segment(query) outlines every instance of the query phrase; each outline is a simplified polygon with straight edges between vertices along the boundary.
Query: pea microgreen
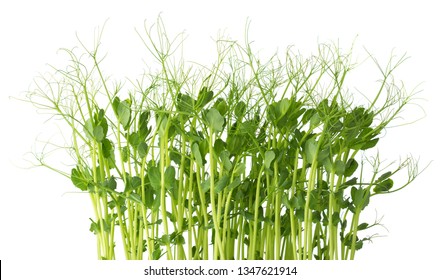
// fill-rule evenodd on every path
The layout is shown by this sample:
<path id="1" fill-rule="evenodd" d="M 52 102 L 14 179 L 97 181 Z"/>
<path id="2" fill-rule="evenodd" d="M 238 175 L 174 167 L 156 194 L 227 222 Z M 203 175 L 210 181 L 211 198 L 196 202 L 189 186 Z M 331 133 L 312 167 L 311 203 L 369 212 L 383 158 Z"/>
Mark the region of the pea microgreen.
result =
<path id="1" fill-rule="evenodd" d="M 90 230 L 96 236 L 98 259 L 116 259 L 115 247 L 120 239 L 126 259 L 302 259 L 352 259 L 370 237 L 363 234 L 378 223 L 362 220 L 362 214 L 375 196 L 392 193 L 410 184 L 418 174 L 416 161 L 411 158 L 384 170 L 378 155 L 369 160 L 369 152 L 377 150 L 384 131 L 399 116 L 412 99 L 412 95 L 394 89 L 393 72 L 406 58 L 390 62 L 385 69 L 381 68 L 381 80 L 372 101 L 357 105 L 344 95 L 345 83 L 355 66 L 350 59 L 350 53 L 345 54 L 335 45 L 320 44 L 316 55 L 305 58 L 293 53 L 289 47 L 283 59 L 276 55 L 265 61 L 256 56 L 248 39 L 244 46 L 229 40 L 218 40 L 218 59 L 210 68 L 177 60 L 173 56 L 184 42 L 169 39 L 160 20 L 156 26 L 160 38 L 156 42 L 149 27 L 141 37 L 157 63 L 159 71 L 146 74 L 128 90 L 104 76 L 99 48 L 64 50 L 69 60 L 68 70 L 57 70 L 50 78 L 38 80 L 36 88 L 27 99 L 38 108 L 56 116 L 64 124 L 71 141 L 64 149 L 75 164 L 67 171 L 55 166 L 49 167 L 70 178 L 72 184 L 82 192 L 88 193 L 94 210 Z M 397 186 L 394 179 L 404 168 L 410 172 L 407 182 Z"/>

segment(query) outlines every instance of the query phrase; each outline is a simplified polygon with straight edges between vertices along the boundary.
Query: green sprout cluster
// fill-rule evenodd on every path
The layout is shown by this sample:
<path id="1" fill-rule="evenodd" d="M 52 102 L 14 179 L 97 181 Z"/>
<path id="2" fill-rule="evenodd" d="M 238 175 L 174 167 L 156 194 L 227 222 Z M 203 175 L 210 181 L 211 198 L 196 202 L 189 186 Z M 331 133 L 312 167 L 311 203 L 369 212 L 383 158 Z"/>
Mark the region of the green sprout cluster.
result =
<path id="1" fill-rule="evenodd" d="M 70 59 L 66 69 L 57 69 L 52 76 L 36 80 L 37 87 L 29 95 L 29 101 L 38 108 L 48 112 L 66 125 L 70 143 L 63 147 L 75 164 L 66 171 L 60 166 L 50 165 L 41 158 L 39 163 L 69 178 L 75 187 L 90 196 L 94 211 L 90 229 L 96 237 L 98 259 L 116 259 L 115 246 L 122 246 L 126 259 L 259 260 L 353 259 L 356 253 L 371 237 L 363 235 L 363 231 L 379 224 L 361 222 L 361 214 L 373 197 L 398 191 L 413 181 L 418 174 L 416 161 L 409 157 L 392 169 L 382 168 L 378 154 L 367 161 L 366 152 L 377 146 L 384 131 L 413 97 L 392 83 L 392 73 L 405 59 L 392 60 L 383 68 L 379 67 L 382 77 L 377 91 L 367 104 L 356 105 L 347 93 L 344 83 L 349 72 L 355 68 L 349 53 L 344 55 L 338 46 L 320 43 L 316 56 L 304 57 L 289 48 L 282 56 L 275 55 L 264 62 L 253 53 L 249 40 L 243 44 L 230 40 L 217 40 L 218 60 L 210 67 L 187 63 L 174 57 L 182 42 L 169 39 L 160 20 L 154 28 L 146 29 L 142 41 L 157 61 L 158 71 L 147 73 L 127 92 L 120 83 L 113 83 L 104 75 L 99 49 L 99 36 L 94 49 L 64 50 Z M 409 170 L 407 180 L 397 187 L 393 185 L 394 174 L 404 169 Z"/>

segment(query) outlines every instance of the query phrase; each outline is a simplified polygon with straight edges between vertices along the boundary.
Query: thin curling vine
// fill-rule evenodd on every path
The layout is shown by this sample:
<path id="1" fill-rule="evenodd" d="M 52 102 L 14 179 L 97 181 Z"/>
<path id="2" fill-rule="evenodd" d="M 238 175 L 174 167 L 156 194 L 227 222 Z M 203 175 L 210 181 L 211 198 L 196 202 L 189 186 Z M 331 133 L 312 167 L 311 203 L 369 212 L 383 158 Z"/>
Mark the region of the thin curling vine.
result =
<path id="1" fill-rule="evenodd" d="M 65 69 L 56 69 L 53 75 L 36 80 L 36 89 L 30 92 L 27 100 L 39 109 L 56 117 L 52 120 L 63 124 L 70 141 L 64 150 L 72 159 L 72 167 L 66 170 L 39 157 L 39 164 L 66 176 L 76 188 L 89 195 L 94 211 L 89 230 L 96 236 L 98 259 L 116 259 L 115 246 L 122 246 L 126 259 L 255 260 L 354 259 L 356 254 L 372 236 L 367 235 L 368 230 L 378 225 L 380 221 L 364 222 L 362 214 L 375 196 L 393 193 L 409 185 L 419 174 L 416 160 L 409 158 L 395 165 L 383 166 L 377 148 L 384 131 L 412 101 L 413 95 L 393 83 L 393 72 L 406 58 L 391 59 L 383 69 L 375 59 L 382 77 L 372 101 L 357 105 L 347 93 L 346 82 L 355 65 L 351 61 L 350 53 L 344 54 L 337 45 L 320 44 L 316 55 L 305 58 L 289 49 L 282 57 L 275 55 L 266 62 L 256 56 L 248 40 L 243 45 L 231 40 L 217 40 L 218 59 L 211 67 L 190 64 L 175 54 L 184 42 L 167 37 L 163 23 L 160 19 L 155 26 L 140 34 L 144 44 L 156 62 L 157 70 L 146 74 L 129 90 L 109 80 L 101 66 L 100 34 L 93 49 L 64 50 L 69 62 Z M 407 180 L 395 187 L 394 180 L 403 169 L 408 171 Z"/>

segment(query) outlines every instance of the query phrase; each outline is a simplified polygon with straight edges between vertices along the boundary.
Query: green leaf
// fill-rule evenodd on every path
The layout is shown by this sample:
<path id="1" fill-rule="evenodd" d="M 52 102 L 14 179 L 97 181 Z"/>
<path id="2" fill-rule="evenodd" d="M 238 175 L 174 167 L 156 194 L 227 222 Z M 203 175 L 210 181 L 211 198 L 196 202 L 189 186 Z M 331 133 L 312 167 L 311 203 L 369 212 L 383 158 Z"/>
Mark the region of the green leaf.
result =
<path id="1" fill-rule="evenodd" d="M 329 100 L 326 98 L 322 100 L 321 100 L 319 104 L 316 106 L 318 111 L 320 115 L 324 116 L 328 116 L 331 115 L 331 108 L 329 104 Z"/>
<path id="2" fill-rule="evenodd" d="M 200 109 L 202 108 L 208 103 L 212 100 L 214 93 L 213 95 L 213 91 L 208 91 L 207 87 L 203 87 L 199 93 L 196 103 L 196 109 Z"/>
<path id="3" fill-rule="evenodd" d="M 337 226 L 337 224 L 341 221 L 340 219 L 339 212 L 334 212 L 332 215 L 332 224 L 333 226 Z"/>
<path id="4" fill-rule="evenodd" d="M 124 162 L 128 162 L 129 158 L 130 152 L 129 148 L 126 146 L 125 146 L 121 148 L 122 161 Z"/>
<path id="5" fill-rule="evenodd" d="M 240 154 L 242 150 L 244 147 L 245 142 L 245 138 L 242 136 L 233 134 L 229 134 L 226 142 L 227 148 L 231 155 L 235 155 Z"/>
<path id="6" fill-rule="evenodd" d="M 237 118 L 239 119 L 243 117 L 245 113 L 246 105 L 246 103 L 242 101 L 239 101 L 236 105 L 235 110 L 234 108 L 234 113 Z"/>
<path id="7" fill-rule="evenodd" d="M 335 117 L 328 120 L 329 131 L 332 133 L 339 133 L 342 129 L 343 131 L 343 123 L 338 119 L 340 118 Z"/>
<path id="8" fill-rule="evenodd" d="M 131 193 L 128 197 L 128 199 L 133 201 L 137 203 L 143 204 L 143 203 L 142 199 L 140 195 L 136 193 Z"/>
<path id="9" fill-rule="evenodd" d="M 148 207 L 150 209 L 153 207 L 155 200 L 159 200 L 156 196 L 154 189 L 150 186 L 152 185 L 146 185 L 145 197 L 145 201 L 146 207 Z"/>
<path id="10" fill-rule="evenodd" d="M 177 96 L 177 103 L 176 105 L 178 110 L 186 114 L 192 114 L 194 111 L 194 105 L 195 101 L 193 98 L 186 94 L 180 94 L 180 92 Z"/>
<path id="11" fill-rule="evenodd" d="M 162 250 L 160 247 L 156 249 L 153 252 L 153 260 L 159 260 L 161 258 L 162 254 Z"/>
<path id="12" fill-rule="evenodd" d="M 197 165 L 200 167 L 204 166 L 203 165 L 203 160 L 200 152 L 199 145 L 197 143 L 193 143 L 191 147 L 191 150 Z"/>
<path id="13" fill-rule="evenodd" d="M 366 142 L 361 146 L 361 150 L 365 150 L 375 147 L 379 140 L 379 138 L 375 138 Z"/>
<path id="14" fill-rule="evenodd" d="M 209 191 L 210 189 L 210 178 L 209 178 L 205 180 L 201 183 L 201 185 L 203 193 L 205 193 Z"/>
<path id="15" fill-rule="evenodd" d="M 142 185 L 142 181 L 140 177 L 136 176 L 133 176 L 131 179 L 131 185 L 132 189 L 136 190 L 137 189 Z"/>
<path id="16" fill-rule="evenodd" d="M 328 148 L 324 148 L 326 149 L 321 149 L 318 154 L 318 163 L 323 164 L 325 164 L 325 161 L 329 158 L 330 154 L 330 149 Z"/>
<path id="17" fill-rule="evenodd" d="M 157 117 L 156 122 L 159 128 L 158 131 L 158 133 L 160 137 L 164 137 L 165 134 L 168 134 L 169 124 L 169 119 L 166 113 L 161 113 L 157 115 Z"/>
<path id="18" fill-rule="evenodd" d="M 120 123 L 122 124 L 125 129 L 127 129 L 128 128 L 131 117 L 131 113 L 129 101 L 124 101 L 120 103 L 118 107 L 118 114 Z"/>
<path id="19" fill-rule="evenodd" d="M 358 190 L 356 187 L 352 187 L 350 192 L 353 203 L 356 206 L 360 205 L 360 203 L 362 199 L 362 190 Z"/>
<path id="20" fill-rule="evenodd" d="M 90 218 L 88 219 L 91 221 L 91 225 L 90 226 L 89 231 L 95 234 L 96 236 L 100 231 L 100 229 L 99 225 Z"/>
<path id="21" fill-rule="evenodd" d="M 346 219 L 342 220 L 344 221 L 341 221 L 340 227 L 341 225 L 341 229 L 343 232 L 346 228 L 348 223 Z"/>
<path id="22" fill-rule="evenodd" d="M 270 121 L 276 125 L 278 125 L 278 124 L 281 119 L 288 111 L 290 106 L 290 101 L 285 98 L 281 100 L 273 103 L 268 106 L 268 117 Z"/>
<path id="23" fill-rule="evenodd" d="M 218 111 L 223 117 L 226 113 L 228 108 L 227 105 L 227 104 L 224 99 L 220 98 L 218 99 L 217 99 L 213 107 L 218 110 Z"/>
<path id="24" fill-rule="evenodd" d="M 304 220 L 304 209 L 301 209 L 295 208 L 295 217 L 301 222 L 305 221 Z"/>
<path id="25" fill-rule="evenodd" d="M 235 178 L 233 182 L 232 182 L 227 186 L 227 190 L 230 191 L 231 191 L 236 188 L 236 187 L 240 185 L 241 181 L 241 179 L 242 178 L 239 177 Z"/>
<path id="26" fill-rule="evenodd" d="M 157 191 L 161 189 L 161 176 L 159 168 L 155 166 L 150 166 L 152 167 L 149 167 L 147 172 L 150 183 L 154 190 Z"/>
<path id="27" fill-rule="evenodd" d="M 169 147 L 169 156 L 170 160 L 177 164 L 177 165 L 181 165 L 182 155 L 181 156 L 179 149 L 178 151 L 175 147 L 171 147 L 170 149 Z M 188 162 L 190 161 L 187 158 Z"/>
<path id="28" fill-rule="evenodd" d="M 117 115 L 117 110 L 120 103 L 120 98 L 116 96 L 113 100 L 112 105 L 113 110 L 116 115 Z"/>
<path id="29" fill-rule="evenodd" d="M 283 193 L 282 196 L 282 204 L 288 209 L 292 209 L 294 205 L 293 204 L 293 199 L 291 200 L 289 200 L 287 193 Z"/>
<path id="30" fill-rule="evenodd" d="M 139 136 L 142 141 L 145 141 L 146 138 L 151 131 L 151 127 L 150 129 L 148 126 L 150 115 L 151 114 L 147 111 L 143 111 L 140 115 L 139 117 L 138 124 L 138 130 Z"/>
<path id="31" fill-rule="evenodd" d="M 285 115 L 288 111 L 290 106 L 290 101 L 288 99 L 284 98 L 285 99 L 280 100 L 277 104 L 276 108 L 278 117 L 280 118 Z"/>
<path id="32" fill-rule="evenodd" d="M 106 138 L 101 142 L 103 151 L 103 154 L 104 158 L 111 158 L 114 154 L 114 149 L 113 144 L 110 140 Z"/>
<path id="33" fill-rule="evenodd" d="M 344 162 L 340 160 L 336 160 L 335 163 L 335 174 L 339 176 L 343 176 L 345 173 L 346 166 Z"/>
<path id="34" fill-rule="evenodd" d="M 353 203 L 356 208 L 360 208 L 362 211 L 369 203 L 370 193 L 368 189 L 364 189 L 360 187 L 359 189 L 352 187 L 351 191 L 351 195 L 353 202 Z"/>
<path id="35" fill-rule="evenodd" d="M 99 125 L 100 126 L 96 126 L 93 130 L 93 135 L 96 141 L 99 142 L 103 141 L 105 137 L 104 131 L 103 127 Z"/>
<path id="36" fill-rule="evenodd" d="M 151 209 L 152 209 L 154 213 L 155 212 L 159 210 L 161 204 L 161 200 L 158 198 L 161 196 L 157 195 L 156 194 L 156 198 L 153 202 Z M 159 220 L 156 222 L 160 224 L 162 221 L 163 220 Z"/>
<path id="37" fill-rule="evenodd" d="M 237 124 L 236 134 L 244 140 L 245 140 L 244 143 L 249 142 L 251 142 L 249 140 L 255 136 L 253 135 L 257 135 L 257 131 L 258 127 L 257 123 L 253 120 L 250 120 Z"/>
<path id="38" fill-rule="evenodd" d="M 304 193 L 299 192 L 293 197 L 292 202 L 294 208 L 296 209 L 300 209 L 304 208 L 306 202 Z"/>
<path id="39" fill-rule="evenodd" d="M 218 110 L 214 108 L 211 108 L 206 115 L 206 119 L 209 127 L 210 128 L 215 132 L 221 132 L 223 128 L 224 121 L 224 117 L 220 114 Z"/>
<path id="40" fill-rule="evenodd" d="M 358 168 L 358 164 L 356 160 L 352 158 L 350 158 L 347 162 L 345 168 L 344 176 L 347 177 L 348 177 L 352 176 L 357 169 Z"/>
<path id="41" fill-rule="evenodd" d="M 216 139 L 214 143 L 214 151 L 216 156 L 219 157 L 220 157 L 220 153 L 225 150 L 226 146 L 226 143 L 221 139 Z"/>
<path id="42" fill-rule="evenodd" d="M 389 171 L 385 173 L 380 176 L 376 181 L 379 182 L 389 178 L 392 174 L 392 173 L 393 172 Z"/>
<path id="43" fill-rule="evenodd" d="M 175 176 L 175 168 L 172 166 L 168 166 L 165 170 L 164 174 L 165 178 L 165 185 L 167 189 L 173 189 L 175 186 L 176 181 Z"/>
<path id="44" fill-rule="evenodd" d="M 113 190 L 116 190 L 117 184 L 116 180 L 115 180 L 114 176 L 111 176 L 110 178 L 106 180 L 104 184 L 106 188 Z"/>
<path id="45" fill-rule="evenodd" d="M 367 224 L 369 223 L 362 223 L 358 225 L 357 230 L 359 231 L 367 229 L 369 225 Z"/>
<path id="46" fill-rule="evenodd" d="M 246 165 L 242 162 L 241 163 L 237 163 L 234 167 L 233 174 L 235 176 L 239 176 L 244 173 L 246 169 Z"/>
<path id="47" fill-rule="evenodd" d="M 363 246 L 363 240 L 360 240 L 356 242 L 355 245 L 355 250 L 360 250 Z"/>
<path id="48" fill-rule="evenodd" d="M 95 128 L 97 127 L 101 127 L 102 129 L 102 133 L 103 135 L 100 140 L 98 140 L 99 142 L 106 137 L 108 130 L 108 126 L 107 121 L 105 118 L 105 111 L 102 109 L 100 109 L 98 113 L 95 113 L 94 118 Z"/>
<path id="49" fill-rule="evenodd" d="M 93 120 L 91 119 L 86 120 L 86 121 L 84 125 L 84 132 L 89 139 L 94 139 L 94 135 Z"/>
<path id="50" fill-rule="evenodd" d="M 185 244 L 185 238 L 180 234 L 176 236 L 174 241 L 176 245 L 181 245 Z"/>
<path id="51" fill-rule="evenodd" d="M 306 159 L 308 163 L 312 163 L 316 154 L 318 148 L 318 144 L 313 138 L 306 141 L 305 146 Z"/>
<path id="52" fill-rule="evenodd" d="M 310 122 L 310 127 L 311 129 L 315 128 L 319 125 L 321 121 L 320 117 L 318 113 L 316 113 L 311 117 Z"/>
<path id="53" fill-rule="evenodd" d="M 329 157 L 328 157 L 323 161 L 323 165 L 325 169 L 325 170 L 327 173 L 331 173 L 334 172 L 333 164 L 332 163 Z"/>
<path id="54" fill-rule="evenodd" d="M 228 184 L 230 177 L 226 175 L 224 175 L 216 182 L 214 188 L 216 193 L 220 193 Z"/>
<path id="55" fill-rule="evenodd" d="M 137 146 L 137 150 L 140 158 L 144 158 L 146 155 L 147 157 L 148 147 L 147 143 L 143 142 L 141 143 Z"/>
<path id="56" fill-rule="evenodd" d="M 270 169 L 271 162 L 275 159 L 275 152 L 273 151 L 266 151 L 265 153 L 264 164 L 266 168 L 266 169 Z"/>
<path id="57" fill-rule="evenodd" d="M 224 151 L 220 152 L 220 157 L 219 155 L 220 160 L 223 165 L 224 168 L 228 171 L 230 171 L 232 168 L 232 164 L 230 160 L 230 153 L 226 150 L 222 150 Z"/>
<path id="58" fill-rule="evenodd" d="M 355 177 L 351 178 L 352 179 L 346 181 L 346 182 L 341 185 L 344 186 L 351 186 L 357 184 L 357 177 Z"/>
<path id="59" fill-rule="evenodd" d="M 313 223 L 317 223 L 320 222 L 321 218 L 321 212 L 319 211 L 313 211 L 312 214 L 312 221 Z"/>
<path id="60" fill-rule="evenodd" d="M 140 177 L 136 176 L 130 177 L 131 176 L 127 173 L 126 172 L 126 177 L 127 181 L 125 186 L 125 190 L 124 191 L 126 194 L 134 190 L 136 190 L 141 186 L 142 182 Z"/>
<path id="61" fill-rule="evenodd" d="M 135 148 L 140 144 L 141 140 L 138 133 L 136 132 L 134 132 L 130 134 L 128 138 L 128 141 L 131 146 Z"/>
<path id="62" fill-rule="evenodd" d="M 318 211 L 323 211 L 328 207 L 328 203 L 324 196 L 325 193 L 329 193 L 327 192 L 325 192 L 318 189 L 315 189 L 310 192 L 310 209 Z"/>
<path id="63" fill-rule="evenodd" d="M 124 128 L 125 129 L 127 130 L 130 120 L 131 116 L 130 103 L 132 103 L 128 100 L 127 100 L 120 102 L 117 106 L 116 117 L 117 115 L 118 120 Z"/>
<path id="64" fill-rule="evenodd" d="M 159 240 L 162 245 L 170 244 L 171 240 L 170 235 L 164 234 Z"/>
<path id="65" fill-rule="evenodd" d="M 387 179 L 380 182 L 375 186 L 374 191 L 376 193 L 380 193 L 387 192 L 393 187 L 394 183 L 392 179 L 390 178 Z"/>
<path id="66" fill-rule="evenodd" d="M 303 115 L 301 121 L 304 124 L 308 123 L 312 117 L 317 112 L 316 109 L 311 108 L 311 109 L 306 110 Z"/>
<path id="67" fill-rule="evenodd" d="M 71 171 L 71 180 L 75 187 L 79 188 L 80 190 L 85 191 L 88 189 L 88 185 L 90 181 L 79 169 L 75 168 L 74 167 Z"/>
<path id="68" fill-rule="evenodd" d="M 198 142 L 200 153 L 204 163 L 207 162 L 204 160 L 206 155 L 208 154 L 209 150 L 209 146 L 210 144 L 207 139 L 203 139 L 202 141 Z"/>

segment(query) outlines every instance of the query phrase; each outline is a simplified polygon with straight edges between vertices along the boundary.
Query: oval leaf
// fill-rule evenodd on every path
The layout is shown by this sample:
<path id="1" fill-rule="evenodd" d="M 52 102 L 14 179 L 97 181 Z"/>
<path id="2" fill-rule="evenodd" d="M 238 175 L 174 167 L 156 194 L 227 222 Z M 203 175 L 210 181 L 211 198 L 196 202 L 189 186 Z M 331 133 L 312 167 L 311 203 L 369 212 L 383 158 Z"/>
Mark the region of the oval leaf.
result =
<path id="1" fill-rule="evenodd" d="M 206 115 L 206 119 L 209 127 L 210 128 L 215 132 L 221 132 L 223 128 L 224 120 L 224 118 L 217 109 L 213 108 L 211 108 Z"/>
<path id="2" fill-rule="evenodd" d="M 197 165 L 200 167 L 204 166 L 203 165 L 203 162 L 199 147 L 200 146 L 196 143 L 193 143 L 192 147 L 191 145 L 191 150 Z"/>
<path id="3" fill-rule="evenodd" d="M 353 175 L 353 173 L 357 170 L 358 166 L 358 164 L 356 160 L 352 158 L 348 160 L 345 166 L 345 170 L 344 175 L 345 177 L 349 177 Z"/>
<path id="4" fill-rule="evenodd" d="M 124 101 L 119 103 L 117 107 L 117 111 L 116 113 L 118 120 L 124 128 L 125 130 L 126 128 L 127 130 L 131 115 L 131 114 L 129 101 L 127 100 Z"/>
<path id="5" fill-rule="evenodd" d="M 335 174 L 339 176 L 343 176 L 345 173 L 346 165 L 343 161 L 339 160 L 336 160 L 335 163 Z"/>
<path id="6" fill-rule="evenodd" d="M 269 169 L 272 161 L 274 160 L 275 156 L 275 155 L 274 151 L 266 151 L 265 154 L 264 164 L 267 169 Z"/>
<path id="7" fill-rule="evenodd" d="M 161 176 L 159 168 L 155 166 L 153 166 L 149 168 L 147 172 L 149 179 L 150 183 L 154 190 L 160 190 L 161 186 Z"/>

